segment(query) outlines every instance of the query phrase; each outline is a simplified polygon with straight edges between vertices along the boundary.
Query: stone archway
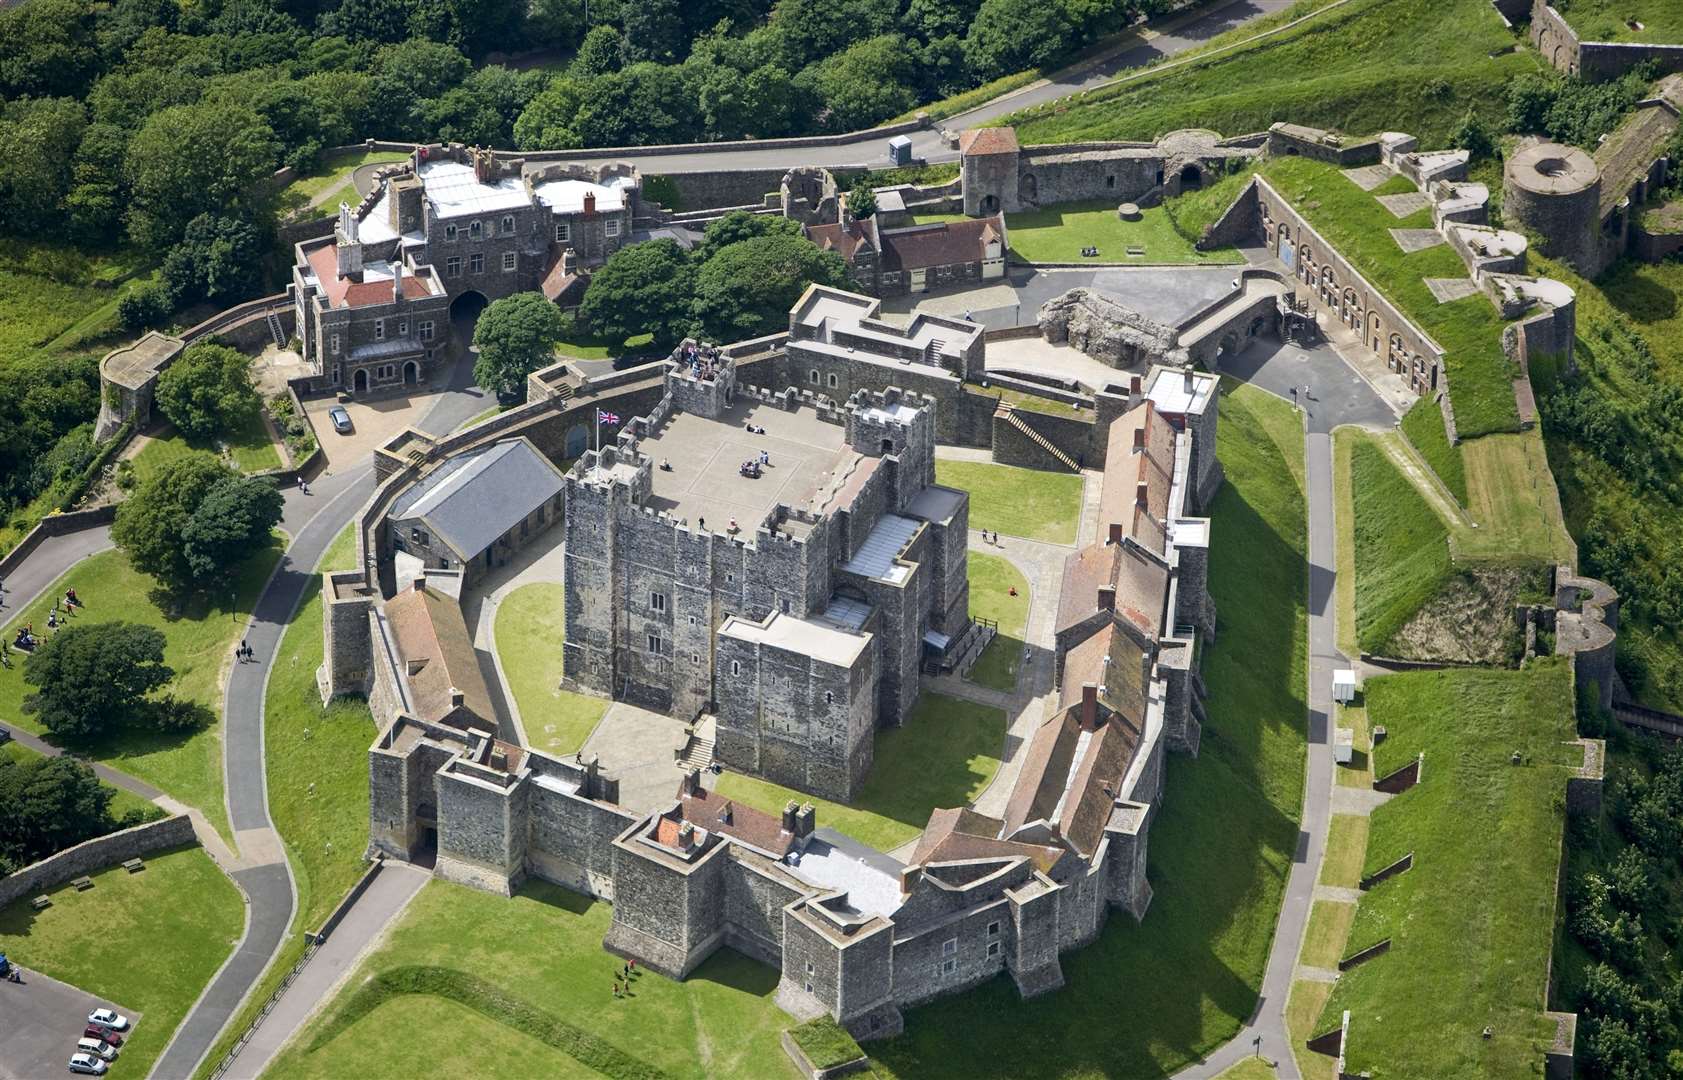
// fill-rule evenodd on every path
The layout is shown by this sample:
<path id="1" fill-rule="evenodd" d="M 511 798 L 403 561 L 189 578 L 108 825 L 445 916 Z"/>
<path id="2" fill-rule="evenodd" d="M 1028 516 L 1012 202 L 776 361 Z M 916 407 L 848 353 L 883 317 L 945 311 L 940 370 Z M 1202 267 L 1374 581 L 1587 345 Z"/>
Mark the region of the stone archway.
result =
<path id="1" fill-rule="evenodd" d="M 358 368 L 353 375 L 353 392 L 358 393 L 363 393 L 367 392 L 369 384 L 367 368 Z"/>
<path id="2" fill-rule="evenodd" d="M 997 213 L 999 209 L 999 200 L 996 194 L 989 194 L 982 197 L 980 201 L 979 207 L 982 213 L 986 215 L 991 215 Z"/>
<path id="3" fill-rule="evenodd" d="M 405 386 L 413 386 L 417 384 L 419 372 L 417 363 L 413 359 L 405 362 L 403 369 L 403 378 Z"/>
<path id="4" fill-rule="evenodd" d="M 1204 178 L 1202 169 L 1196 163 L 1189 163 L 1182 168 L 1179 175 L 1180 187 L 1181 191 L 1196 190 L 1202 187 Z"/>

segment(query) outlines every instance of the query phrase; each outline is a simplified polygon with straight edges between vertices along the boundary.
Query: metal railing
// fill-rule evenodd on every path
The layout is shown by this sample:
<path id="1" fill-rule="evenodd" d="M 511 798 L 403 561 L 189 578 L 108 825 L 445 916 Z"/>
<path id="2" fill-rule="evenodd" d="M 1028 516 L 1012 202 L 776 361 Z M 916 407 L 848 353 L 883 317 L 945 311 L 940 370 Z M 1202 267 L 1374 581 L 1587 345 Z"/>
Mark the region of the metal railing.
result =
<path id="1" fill-rule="evenodd" d="M 319 946 L 317 938 L 313 934 L 302 955 L 265 1002 L 258 1014 L 229 1050 L 211 1074 L 211 1080 L 221 1080 L 254 1036 L 262 1024 L 311 959 Z"/>

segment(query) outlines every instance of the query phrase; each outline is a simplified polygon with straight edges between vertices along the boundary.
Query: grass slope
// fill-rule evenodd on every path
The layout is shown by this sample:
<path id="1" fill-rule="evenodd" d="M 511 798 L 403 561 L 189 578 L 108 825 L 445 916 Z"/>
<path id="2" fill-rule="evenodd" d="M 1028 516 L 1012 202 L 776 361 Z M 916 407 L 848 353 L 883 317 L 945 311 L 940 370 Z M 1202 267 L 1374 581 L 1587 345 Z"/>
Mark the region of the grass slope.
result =
<path id="1" fill-rule="evenodd" d="M 2 632 L 10 635 L 17 624 L 33 624 L 38 634 L 45 630 L 52 597 L 62 597 L 66 587 L 75 587 L 83 604 L 77 622 L 131 621 L 154 627 L 166 635 L 165 660 L 177 675 L 167 691 L 207 706 L 217 717 L 215 724 L 190 732 L 124 730 L 97 740 L 52 739 L 65 748 L 128 773 L 203 811 L 225 836 L 230 835 L 224 806 L 220 725 L 225 669 L 256 599 L 281 553 L 278 537 L 234 572 L 228 592 L 213 598 L 196 600 L 177 615 L 166 614 L 152 599 L 154 580 L 133 570 L 123 552 L 111 550 L 88 557 L 55 582 L 42 598 L 16 614 Z M 13 667 L 0 670 L 0 714 L 23 729 L 45 737 L 46 730 L 22 708 L 25 697 L 34 691 L 22 679 L 27 662 L 17 663 L 15 653 Z"/>
<path id="2" fill-rule="evenodd" d="M 718 778 L 719 793 L 772 814 L 780 814 L 788 799 L 815 804 L 818 825 L 833 828 L 881 850 L 890 850 L 917 837 L 928 822 L 930 812 L 936 808 L 966 806 L 979 796 L 999 769 L 1007 719 L 1001 710 L 925 691 L 902 726 L 880 730 L 876 735 L 874 765 L 856 799 L 850 804 L 835 803 L 759 779 L 728 772 Z"/>
<path id="3" fill-rule="evenodd" d="M 1395 633 L 1439 590 L 1452 574 L 1447 528 L 1432 508 L 1368 435 L 1348 429 L 1338 432 L 1337 441 L 1346 445 L 1350 457 L 1354 496 L 1355 609 L 1358 642 L 1363 651 L 1382 652 Z"/>
<path id="4" fill-rule="evenodd" d="M 1464 440 L 1492 432 L 1520 430 L 1511 379 L 1517 373 L 1502 351 L 1501 340 L 1506 323 L 1482 292 L 1441 305 L 1424 283 L 1426 278 L 1467 278 L 1466 265 L 1447 243 L 1405 254 L 1387 230 L 1433 227 L 1430 207 L 1399 219 L 1375 199 L 1376 193 L 1365 192 L 1332 165 L 1297 156 L 1269 160 L 1261 174 L 1355 267 L 1443 349 L 1458 432 Z"/>
<path id="5" fill-rule="evenodd" d="M 36 913 L 23 898 L 0 912 L 0 950 L 24 965 L 143 1014 L 114 1067 L 126 1076 L 144 1077 L 202 990 L 230 952 L 244 925 L 244 908 L 240 893 L 199 847 L 191 846 L 145 856 L 146 870 L 132 875 L 118 866 L 93 873 L 94 889 L 79 893 L 67 884 L 48 891 L 53 906 Z"/>
<path id="6" fill-rule="evenodd" d="M 1318 1025 L 1324 1030 L 1350 1008 L 1349 1071 L 1385 1075 L 1500 1078 L 1534 1076 L 1553 1029 L 1541 1016 L 1553 933 L 1555 883 L 1563 826 L 1564 765 L 1572 749 L 1561 742 L 1574 736 L 1572 675 L 1567 665 L 1547 659 L 1520 671 L 1466 669 L 1402 674 L 1368 680 L 1365 689 L 1368 712 L 1391 733 L 1376 750 L 1375 773 L 1383 776 L 1424 752 L 1423 782 L 1372 812 L 1365 870 L 1370 873 L 1413 851 L 1414 868 L 1363 894 L 1350 935 L 1349 953 L 1390 938 L 1391 952 L 1348 971 L 1334 989 Z M 1519 766 L 1508 763 L 1516 749 L 1524 756 Z"/>
<path id="7" fill-rule="evenodd" d="M 682 983 L 645 972 L 636 977 L 630 997 L 614 999 L 610 986 L 621 963 L 599 945 L 612 919 L 610 906 L 540 882 L 528 883 L 512 900 L 436 880 L 425 887 L 362 970 L 275 1062 L 271 1076 L 392 1075 L 382 1060 L 372 1075 L 356 1067 L 369 1060 L 367 1046 L 347 1034 L 373 1031 L 369 1017 L 401 1018 L 405 1039 L 420 1050 L 409 1058 L 417 1068 L 403 1076 L 459 1077 L 461 1033 L 450 1021 L 467 1006 L 504 1034 L 515 1033 L 572 1048 L 573 1061 L 559 1075 L 594 1075 L 581 1070 L 586 1063 L 608 1076 L 647 1076 L 649 1068 L 674 1078 L 785 1076 L 790 1070 L 777 1038 L 791 1020 L 771 1002 L 778 973 L 731 951 L 722 949 Z M 557 1057 L 553 1049 L 525 1063 L 525 1071 L 547 1076 Z M 455 977 L 423 970 L 443 959 L 453 966 Z M 487 1075 L 491 1070 L 477 1058 L 468 1071 Z M 406 983 L 421 992 L 399 996 Z"/>
<path id="8" fill-rule="evenodd" d="M 973 618 L 986 618 L 998 622 L 998 632 L 973 665 L 969 676 L 972 681 L 997 690 L 1012 691 L 1016 688 L 1018 662 L 1024 647 L 1024 634 L 1030 601 L 1030 587 L 1022 573 L 1005 557 L 972 551 L 968 558 L 968 578 L 970 593 L 970 613 Z"/>
<path id="9" fill-rule="evenodd" d="M 39 348 L 61 349 L 85 346 L 117 332 L 116 306 L 124 283 L 149 275 L 142 253 L 128 250 L 90 255 L 65 246 L 33 241 L 0 240 L 0 363 L 30 355 Z"/>
<path id="10" fill-rule="evenodd" d="M 908 1078 L 1046 1077 L 1051 1061 L 1063 1077 L 1133 1077 L 1159 1075 L 1196 1059 L 1237 1032 L 1254 1007 L 1297 834 L 1303 779 L 1306 585 L 1303 494 L 1296 478 L 1303 459 L 1301 428 L 1288 406 L 1258 389 L 1224 387 L 1222 458 L 1228 481 L 1214 500 L 1210 587 L 1222 616 L 1220 641 L 1203 652 L 1210 718 L 1197 760 L 1172 755 L 1167 761 L 1166 798 L 1152 829 L 1150 875 L 1155 897 L 1143 925 L 1115 914 L 1095 943 L 1062 957 L 1066 988 L 1025 1003 L 1003 976 L 965 995 L 910 1011 L 905 1036 L 868 1047 L 881 1075 Z"/>
<path id="11" fill-rule="evenodd" d="M 1683 44 L 1683 9 L 1673 0 L 1573 0 L 1570 4 L 1556 4 L 1581 40 L 1633 43 Z"/>
<path id="12" fill-rule="evenodd" d="M 1078 103 L 1058 102 L 1023 110 L 999 121 L 1015 125 L 1024 143 L 1155 138 L 1172 130 L 1201 127 L 1232 135 L 1263 130 L 1279 120 L 1363 134 L 1399 129 L 1421 136 L 1422 146 L 1440 145 L 1469 109 L 1493 124 L 1502 117 L 1506 101 L 1500 89 L 1517 74 L 1543 68 L 1531 51 L 1499 53 L 1516 41 L 1485 0 L 1355 0 L 1301 26 L 1245 47 L 1085 94 Z"/>
<path id="13" fill-rule="evenodd" d="M 1450 446 L 1440 407 L 1430 398 L 1422 398 L 1413 405 L 1402 419 L 1400 426 L 1403 433 L 1464 508 L 1469 502 L 1466 470 L 1460 447 Z"/>
<path id="14" fill-rule="evenodd" d="M 1075 544 L 1083 490 L 1083 478 L 1073 474 L 1048 472 L 980 462 L 936 460 L 936 483 L 969 491 L 971 528 L 997 531 L 1013 536 L 1067 545 Z"/>
<path id="15" fill-rule="evenodd" d="M 519 709 L 529 746 L 556 755 L 569 755 L 580 748 L 606 710 L 607 701 L 560 689 L 565 622 L 564 589 L 560 584 L 541 582 L 520 586 L 502 599 L 495 622 L 497 648 L 502 668 Z"/>

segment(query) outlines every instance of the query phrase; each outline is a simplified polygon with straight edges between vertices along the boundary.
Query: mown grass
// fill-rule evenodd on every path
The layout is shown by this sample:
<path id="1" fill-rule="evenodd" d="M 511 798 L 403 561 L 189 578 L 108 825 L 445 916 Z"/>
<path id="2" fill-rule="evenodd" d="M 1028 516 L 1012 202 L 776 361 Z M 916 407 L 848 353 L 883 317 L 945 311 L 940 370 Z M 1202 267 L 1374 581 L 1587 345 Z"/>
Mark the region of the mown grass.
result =
<path id="1" fill-rule="evenodd" d="M 282 467 L 282 460 L 259 411 L 253 410 L 245 415 L 232 420 L 230 427 L 212 440 L 190 440 L 173 428 L 152 437 L 132 460 L 137 482 L 145 480 L 165 464 L 195 451 L 209 452 L 221 456 L 226 452 L 226 460 L 245 474 Z"/>
<path id="2" fill-rule="evenodd" d="M 88 557 L 56 581 L 39 600 L 17 613 L 0 633 L 15 635 L 15 626 L 32 624 L 38 634 L 45 632 L 50 604 L 73 586 L 84 606 L 78 610 L 75 622 L 129 621 L 157 628 L 165 637 L 165 661 L 176 673 L 166 692 L 204 705 L 216 718 L 204 728 L 182 732 L 126 728 L 94 740 L 69 740 L 50 736 L 23 704 L 34 689 L 23 682 L 27 660 L 0 671 L 0 714 L 19 727 L 145 781 L 200 811 L 226 836 L 230 835 L 224 804 L 220 733 L 225 671 L 255 601 L 281 553 L 279 536 L 230 573 L 226 592 L 193 599 L 179 612 L 165 612 L 154 599 L 155 581 L 133 569 L 122 551 L 111 550 Z"/>
<path id="3" fill-rule="evenodd" d="M 1190 243 L 1197 243 L 1208 229 L 1229 209 L 1255 173 L 1254 166 L 1239 170 L 1203 187 L 1164 200 L 1161 209 L 1179 235 Z"/>
<path id="4" fill-rule="evenodd" d="M 1683 44 L 1683 9 L 1672 0 L 1573 0 L 1569 5 L 1557 5 L 1568 22 L 1583 41 L 1604 41 L 1634 43 Z M 1641 30 L 1631 25 L 1632 21 L 1641 24 Z"/>
<path id="5" fill-rule="evenodd" d="M 1067 418 L 1091 420 L 1093 415 L 1091 410 L 1084 410 L 1066 402 L 1020 391 L 990 385 L 985 392 L 989 396 L 997 397 L 1012 405 L 1014 409 Z"/>
<path id="6" fill-rule="evenodd" d="M 1024 633 L 1031 596 L 1028 581 L 1006 557 L 971 551 L 968 556 L 969 605 L 972 618 L 992 619 L 998 623 L 997 634 L 973 664 L 969 678 L 980 685 L 1007 692 L 1016 689 L 1018 669 L 1024 646 Z"/>
<path id="7" fill-rule="evenodd" d="M 539 582 L 518 587 L 502 599 L 495 621 L 497 651 L 502 669 L 519 709 L 528 746 L 555 755 L 571 754 L 581 747 L 606 710 L 606 700 L 560 689 L 565 623 L 564 589 L 559 583 Z"/>
<path id="8" fill-rule="evenodd" d="M 1277 1074 L 1274 1068 L 1261 1058 L 1253 1056 L 1243 1059 L 1220 1074 L 1216 1080 L 1276 1080 Z"/>
<path id="9" fill-rule="evenodd" d="M 1143 209 L 1137 222 L 1120 219 L 1115 200 L 1064 203 L 1053 207 L 1005 215 L 1013 261 L 1032 263 L 1124 263 L 1221 264 L 1241 261 L 1234 249 L 1200 252 L 1178 231 L 1162 206 Z M 1089 246 L 1098 248 L 1097 259 L 1087 259 L 1081 251 Z M 1130 248 L 1143 253 L 1131 255 Z"/>
<path id="10" fill-rule="evenodd" d="M 604 360 L 633 355 L 646 350 L 653 340 L 653 334 L 636 335 L 617 342 L 605 337 L 578 332 L 561 342 L 555 350 L 556 359 Z"/>
<path id="11" fill-rule="evenodd" d="M 833 803 L 781 785 L 727 771 L 718 778 L 717 793 L 772 814 L 779 814 L 790 799 L 815 805 L 818 826 L 832 828 L 880 850 L 889 851 L 919 836 L 934 809 L 967 806 L 976 799 L 998 772 L 1005 739 L 1006 717 L 1002 710 L 925 691 L 901 727 L 881 729 L 875 735 L 874 763 L 865 783 L 851 804 Z"/>
<path id="12" fill-rule="evenodd" d="M 1461 448 L 1450 445 L 1441 410 L 1435 401 L 1428 397 L 1416 402 L 1403 417 L 1400 427 L 1403 433 L 1456 499 L 1465 507 L 1469 502 L 1465 464 L 1462 459 Z"/>
<path id="13" fill-rule="evenodd" d="M 1344 974 L 1327 1003 L 1318 1027 L 1332 1027 L 1345 1008 L 1352 1012 L 1348 1070 L 1431 1076 L 1528 1077 L 1535 1075 L 1554 1028 L 1542 1015 L 1555 915 L 1555 875 L 1562 836 L 1565 769 L 1574 729 L 1572 675 L 1565 663 L 1549 658 L 1519 671 L 1468 669 L 1401 674 L 1368 680 L 1365 690 L 1369 711 L 1391 734 L 1376 750 L 1376 773 L 1383 775 L 1425 753 L 1421 783 L 1372 812 L 1365 870 L 1371 873 L 1412 850 L 1414 867 L 1362 895 L 1349 941 L 1349 953 L 1390 938 L 1391 951 Z"/>
<path id="14" fill-rule="evenodd" d="M 1560 496 L 1540 431 L 1534 429 L 1526 432 L 1490 435 L 1463 443 L 1460 449 L 1467 479 L 1468 508 L 1479 529 L 1457 529 L 1452 539 L 1457 557 L 1512 559 L 1516 557 L 1577 564 L 1577 550 L 1562 515 Z"/>
<path id="15" fill-rule="evenodd" d="M 1354 544 L 1356 637 L 1362 651 L 1382 652 L 1395 633 L 1443 586 L 1452 573 L 1447 527 L 1427 502 L 1370 437 L 1347 428 L 1337 433 L 1339 442 L 1347 442 L 1354 493 Z"/>
<path id="16" fill-rule="evenodd" d="M 1328 969 L 1335 969 L 1345 953 L 1344 947 L 1356 910 L 1356 904 L 1341 901 L 1317 900 L 1313 905 L 1299 960 L 1301 964 Z"/>
<path id="17" fill-rule="evenodd" d="M 1150 876 L 1155 898 L 1143 924 L 1115 912 L 1095 943 L 1061 956 L 1066 987 L 1024 1003 L 1009 979 L 1003 976 L 967 994 L 908 1012 L 905 1035 L 869 1046 L 878 1073 L 903 1078 L 1002 1078 L 1046 1075 L 1050 1065 L 1067 1077 L 1143 1077 L 1172 1072 L 1230 1038 L 1253 1010 L 1296 840 L 1303 785 L 1306 584 L 1303 492 L 1289 461 L 1303 461 L 1301 429 L 1287 405 L 1257 389 L 1224 384 L 1221 456 L 1228 480 L 1212 503 L 1211 589 L 1222 617 L 1219 641 L 1202 652 L 1210 713 L 1197 760 L 1172 755 L 1166 763 L 1165 800 L 1152 826 Z"/>
<path id="18" fill-rule="evenodd" d="M 1271 159 L 1261 171 L 1266 180 L 1302 214 L 1322 236 L 1444 350 L 1444 360 L 1458 432 L 1464 440 L 1493 432 L 1515 432 L 1520 428 L 1512 384 L 1517 371 L 1502 351 L 1501 339 L 1506 323 L 1482 292 L 1441 305 L 1424 283 L 1426 278 L 1466 278 L 1468 269 L 1448 244 L 1405 254 L 1387 230 L 1432 227 L 1430 207 L 1400 219 L 1329 164 L 1296 157 Z"/>
<path id="19" fill-rule="evenodd" d="M 1423 146 L 1440 145 L 1469 111 L 1497 127 L 1506 107 L 1502 87 L 1518 73 L 1543 69 L 1531 51 L 1501 52 L 1516 41 L 1484 0 L 1358 0 L 1299 26 L 1254 43 L 1179 66 L 1165 66 L 1080 97 L 1028 108 L 997 121 L 1015 126 L 1023 143 L 1151 139 L 1173 130 L 1202 126 L 1231 136 L 1264 130 L 1277 120 L 1364 134 L 1401 129 L 1420 136 Z M 1236 32 L 1235 37 L 1254 37 L 1255 26 Z"/>
<path id="20" fill-rule="evenodd" d="M 848 1032 L 828 1016 L 822 1016 L 789 1029 L 791 1038 L 800 1048 L 814 1068 L 822 1070 L 835 1067 L 858 1059 L 863 1053 L 859 1045 Z"/>
<path id="21" fill-rule="evenodd" d="M 144 1077 L 200 993 L 233 948 L 244 924 L 244 904 L 236 887 L 197 845 L 144 856 L 145 870 L 132 875 L 117 865 L 93 873 L 94 888 L 80 893 L 68 884 L 46 891 L 53 905 L 36 913 L 25 898 L 0 911 L 0 950 L 20 964 L 142 1014 L 113 1067 L 126 1076 Z"/>
<path id="22" fill-rule="evenodd" d="M 1338 887 L 1355 888 L 1359 883 L 1364 862 L 1369 828 L 1368 818 L 1360 815 L 1334 814 L 1330 820 L 1319 883 Z"/>
<path id="23" fill-rule="evenodd" d="M 983 462 L 936 460 L 936 483 L 962 489 L 970 493 L 969 523 L 971 527 L 1049 543 L 1072 545 L 1076 542 L 1078 520 L 1082 504 L 1083 478 L 1079 475 L 1028 469 Z"/>
<path id="24" fill-rule="evenodd" d="M 277 198 L 277 209 L 284 215 L 290 214 L 301 217 L 336 215 L 339 202 L 344 201 L 354 206 L 360 201 L 351 178 L 355 169 L 367 164 L 404 161 L 409 157 L 407 153 L 384 151 L 362 151 L 344 156 L 337 156 L 306 174 L 296 178 L 281 191 Z M 330 190 L 334 191 L 331 197 L 322 199 L 312 214 L 310 203 Z"/>
<path id="25" fill-rule="evenodd" d="M 615 998 L 611 991 L 622 962 L 600 948 L 611 919 L 610 906 L 538 881 L 527 884 L 511 899 L 435 880 L 419 893 L 389 937 L 271 1067 L 272 1076 L 362 1076 L 356 1065 L 369 1061 L 367 1047 L 350 1034 L 375 1032 L 370 1016 L 401 1017 L 405 1040 L 425 1052 L 411 1055 L 419 1070 L 404 1075 L 445 1078 L 461 1075 L 461 1033 L 449 1020 L 467 1009 L 493 1023 L 499 1033 L 520 1033 L 550 1047 L 521 1070 L 547 1076 L 563 1052 L 576 1064 L 611 1077 L 781 1077 L 790 1069 L 777 1037 L 792 1021 L 772 1003 L 778 972 L 729 950 L 720 950 L 681 983 L 644 971 L 635 977 L 628 997 Z M 467 1071 L 486 1075 L 486 1065 L 475 1059 Z M 560 1076 L 588 1075 L 564 1064 Z M 387 1073 L 382 1060 L 373 1075 Z"/>

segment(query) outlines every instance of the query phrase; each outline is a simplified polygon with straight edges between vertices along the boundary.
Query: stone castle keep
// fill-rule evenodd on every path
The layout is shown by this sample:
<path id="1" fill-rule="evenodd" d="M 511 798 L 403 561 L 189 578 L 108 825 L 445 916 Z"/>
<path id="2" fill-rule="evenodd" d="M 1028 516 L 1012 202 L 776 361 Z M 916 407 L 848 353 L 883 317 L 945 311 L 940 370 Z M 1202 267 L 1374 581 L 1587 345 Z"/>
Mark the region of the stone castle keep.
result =
<path id="1" fill-rule="evenodd" d="M 1061 953 L 1093 940 L 1114 907 L 1142 919 L 1151 901 L 1145 861 L 1167 750 L 1197 753 L 1202 715 L 1192 637 L 1213 640 L 1214 612 L 1206 587 L 1209 520 L 1193 515 L 1218 485 L 1215 377 L 1159 367 L 1117 389 L 1105 415 L 1106 477 L 1088 545 L 1067 560 L 1054 659 L 1060 685 L 1021 752 L 1022 765 L 997 816 L 966 808 L 937 809 L 904 863 L 826 828 L 810 803 L 768 814 L 710 791 L 705 773 L 673 769 L 671 799 L 639 809 L 622 804 L 620 781 L 591 756 L 559 758 L 523 745 L 500 724 L 457 599 L 475 564 L 414 557 L 414 531 L 440 529 L 460 551 L 467 523 L 503 536 L 553 513 L 530 454 L 563 454 L 574 413 L 626 409 L 626 419 L 600 449 L 585 449 L 562 475 L 560 520 L 568 636 L 561 655 L 569 685 L 676 715 L 714 718 L 720 764 L 828 798 L 849 799 L 872 767 L 877 728 L 910 721 L 924 667 L 976 642 L 966 575 L 968 495 L 933 483 L 939 415 L 962 395 L 940 381 L 983 366 L 979 327 L 931 317 L 900 328 L 876 321 L 874 301 L 815 286 L 792 311 L 790 334 L 719 350 L 685 344 L 650 379 L 559 393 L 565 366 L 534 374 L 529 404 L 431 446 L 412 433 L 393 441 L 380 489 L 358 525 L 365 570 L 324 575 L 324 694 L 366 694 L 380 731 L 369 751 L 371 849 L 403 860 L 435 856 L 438 876 L 506 894 L 533 875 L 614 903 L 605 947 L 679 979 L 724 944 L 779 969 L 778 1003 L 797 1016 L 830 1015 L 864 1038 L 900 1031 L 902 1009 L 1008 973 L 1026 997 L 1062 986 Z M 500 461 L 519 466 L 531 491 L 493 518 L 472 489 Z M 749 373 L 817 386 L 774 393 L 748 384 Z M 935 390 L 921 394 L 894 384 L 916 376 Z"/>

